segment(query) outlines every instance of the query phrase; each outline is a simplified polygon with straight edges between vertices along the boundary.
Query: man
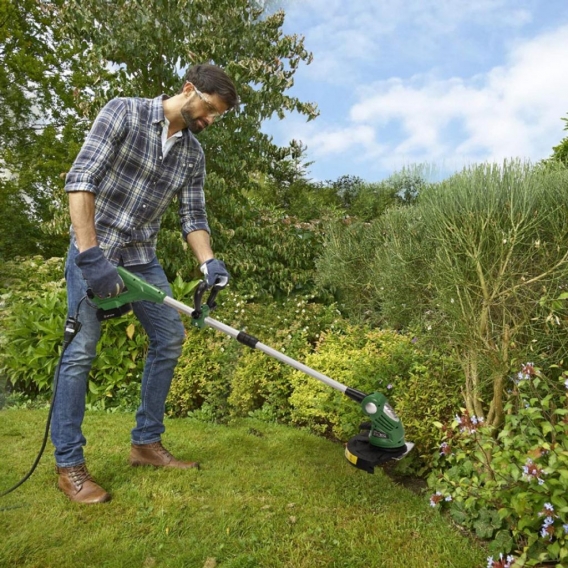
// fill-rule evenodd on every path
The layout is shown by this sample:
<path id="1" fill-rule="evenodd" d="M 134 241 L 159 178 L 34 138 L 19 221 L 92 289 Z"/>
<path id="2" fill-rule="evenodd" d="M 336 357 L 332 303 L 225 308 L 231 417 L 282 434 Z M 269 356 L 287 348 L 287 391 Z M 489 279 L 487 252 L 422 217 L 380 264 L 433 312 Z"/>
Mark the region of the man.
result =
<path id="1" fill-rule="evenodd" d="M 65 269 L 69 316 L 77 315 L 82 327 L 63 355 L 53 411 L 51 435 L 54 446 L 59 488 L 74 502 L 98 503 L 110 500 L 110 495 L 92 479 L 86 467 L 83 451 L 86 442 L 81 429 L 85 408 L 86 385 L 101 331 L 95 308 L 84 299 L 88 289 L 101 298 L 116 296 L 125 287 L 115 267 L 121 265 L 171 296 L 171 290 L 163 270 L 156 258 L 155 247 L 161 217 L 172 200 L 177 196 L 182 234 L 199 263 L 209 286 L 225 286 L 230 278 L 224 264 L 215 258 L 211 248 L 203 191 L 205 164 L 203 150 L 194 136 L 239 103 L 235 88 L 227 75 L 217 66 L 198 65 L 188 69 L 182 89 L 170 98 L 162 95 L 154 99 L 120 98 L 110 101 L 98 115 L 66 179 L 71 219 L 71 241 Z M 130 464 L 184 469 L 198 467 L 197 463 L 177 460 L 161 444 L 165 403 L 184 337 L 184 330 L 178 313 L 170 307 L 149 302 L 134 302 L 133 310 L 148 334 L 149 346 L 141 386 L 141 403 L 136 414 L 136 424 L 131 434 Z"/>

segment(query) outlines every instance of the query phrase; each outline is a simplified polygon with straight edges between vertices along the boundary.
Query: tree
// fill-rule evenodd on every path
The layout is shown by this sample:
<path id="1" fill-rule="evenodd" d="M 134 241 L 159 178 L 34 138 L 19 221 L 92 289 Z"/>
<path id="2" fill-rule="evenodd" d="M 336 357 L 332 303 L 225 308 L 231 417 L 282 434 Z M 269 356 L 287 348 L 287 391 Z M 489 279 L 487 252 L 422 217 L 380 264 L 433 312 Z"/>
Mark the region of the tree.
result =
<path id="1" fill-rule="evenodd" d="M 113 2 L 99 0 L 43 1 L 26 0 L 20 9 L 13 0 L 6 5 L 20 14 L 18 34 L 10 16 L 5 19 L 13 37 L 22 36 L 21 53 L 30 41 L 37 48 L 29 53 L 43 63 L 35 75 L 20 82 L 18 104 L 8 105 L 14 125 L 25 115 L 33 121 L 40 115 L 42 120 L 37 131 L 43 136 L 51 126 L 50 151 L 60 150 L 51 160 L 45 160 L 46 146 L 34 135 L 27 148 L 37 163 L 22 161 L 18 178 L 29 190 L 29 176 L 41 164 L 57 162 L 58 167 L 45 173 L 40 186 L 47 201 L 59 198 L 59 214 L 50 226 L 65 235 L 68 224 L 60 174 L 69 168 L 84 134 L 100 108 L 113 96 L 150 96 L 178 92 L 185 67 L 196 63 L 211 62 L 224 68 L 236 83 L 242 102 L 240 109 L 200 136 L 208 160 L 206 190 L 216 250 L 229 246 L 231 230 L 255 217 L 244 196 L 245 190 L 254 190 L 259 174 L 276 179 L 296 179 L 297 164 L 301 162 L 303 147 L 295 141 L 286 147 L 278 147 L 261 129 L 262 121 L 276 114 L 283 119 L 286 112 L 299 112 L 311 120 L 317 113 L 315 106 L 284 94 L 293 84 L 293 77 L 298 65 L 312 61 L 299 36 L 282 34 L 284 13 L 280 11 L 267 15 L 259 3 L 252 0 L 120 0 Z M 172 271 L 180 268 L 184 254 L 175 213 L 173 208 L 165 219 L 161 239 L 161 254 L 169 258 Z M 24 107 L 22 102 L 33 87 L 44 104 L 37 114 L 33 104 Z M 38 193 L 30 200 L 35 204 L 39 198 Z"/>
<path id="2" fill-rule="evenodd" d="M 290 160 L 298 159 L 303 151 L 297 141 L 284 148 L 274 145 L 270 137 L 261 132 L 262 121 L 276 114 L 282 119 L 287 111 L 297 111 L 311 119 L 316 116 L 316 107 L 284 94 L 293 84 L 293 75 L 301 62 L 311 62 L 311 55 L 305 50 L 302 37 L 282 35 L 284 15 L 281 11 L 265 17 L 262 6 L 251 0 L 120 0 L 111 3 L 98 0 L 74 0 L 67 3 L 63 11 L 67 34 L 84 55 L 73 65 L 91 80 L 81 88 L 78 105 L 92 119 L 100 107 L 112 96 L 156 96 L 161 93 L 177 92 L 181 84 L 182 71 L 190 65 L 202 62 L 211 62 L 224 68 L 236 83 L 242 104 L 238 112 L 231 113 L 220 123 L 202 134 L 201 140 L 205 150 L 208 164 L 210 204 L 218 219 L 230 222 L 233 211 L 225 211 L 231 193 L 235 194 L 254 183 L 250 173 L 265 173 L 274 176 L 287 169 Z"/>
<path id="3" fill-rule="evenodd" d="M 78 95 L 78 107 L 91 119 L 110 97 L 132 95 L 153 97 L 163 92 L 177 92 L 181 84 L 181 75 L 187 66 L 202 62 L 211 62 L 224 68 L 235 82 L 241 99 L 241 107 L 200 136 L 207 160 L 206 194 L 214 247 L 218 255 L 229 260 L 236 282 L 249 280 L 253 273 L 273 275 L 272 281 L 264 283 L 267 291 L 288 290 L 289 282 L 276 283 L 277 274 L 285 273 L 286 259 L 280 259 L 275 266 L 273 246 L 262 239 L 253 245 L 247 237 L 258 233 L 260 220 L 267 217 L 246 198 L 255 192 L 262 177 L 285 183 L 295 181 L 303 150 L 302 145 L 293 141 L 288 147 L 277 147 L 261 129 L 262 121 L 276 114 L 282 119 L 287 111 L 299 112 L 311 119 L 317 115 L 315 107 L 285 94 L 300 63 L 310 63 L 311 55 L 305 50 L 302 37 L 283 35 L 284 12 L 279 11 L 267 16 L 253 0 L 121 0 L 111 3 L 94 0 L 73 0 L 63 10 L 66 32 L 83 55 L 74 66 L 90 79 Z M 158 244 L 158 253 L 169 276 L 180 275 L 185 278 L 198 275 L 196 263 L 188 262 L 180 236 L 175 204 L 164 218 Z"/>
<path id="4" fill-rule="evenodd" d="M 62 166 L 76 149 L 73 145 L 77 133 L 71 128 L 65 128 L 72 99 L 68 77 L 65 72 L 65 63 L 56 49 L 60 40 L 56 28 L 58 3 L 29 0 L 0 0 L 0 138 L 2 142 L 0 149 L 0 199 L 2 206 L 0 210 L 0 258 L 6 259 L 18 255 L 41 253 L 47 255 L 62 250 L 62 239 L 46 236 L 41 230 L 41 223 L 51 217 L 52 193 L 61 183 L 59 177 L 63 170 Z M 67 48 L 67 58 L 73 55 Z"/>

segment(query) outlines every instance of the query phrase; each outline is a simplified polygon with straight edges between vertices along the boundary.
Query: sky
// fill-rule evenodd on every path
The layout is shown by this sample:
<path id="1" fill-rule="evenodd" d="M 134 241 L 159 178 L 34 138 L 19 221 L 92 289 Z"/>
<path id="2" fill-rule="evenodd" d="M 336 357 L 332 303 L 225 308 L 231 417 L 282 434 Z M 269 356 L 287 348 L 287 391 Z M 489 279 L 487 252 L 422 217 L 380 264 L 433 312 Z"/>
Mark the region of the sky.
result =
<path id="1" fill-rule="evenodd" d="M 499 162 L 511 158 L 535 161 L 551 156 L 552 148 L 568 135 L 561 117 L 568 117 L 568 0 L 283 0 L 277 4 L 287 13 L 283 32 L 304 36 L 307 50 L 313 52 L 313 63 L 299 67 L 288 94 L 317 104 L 320 114 L 313 122 L 298 114 L 288 114 L 284 120 L 272 119 L 263 126 L 280 146 L 295 138 L 307 145 L 308 176 L 315 181 L 335 180 L 342 175 L 357 176 L 369 182 L 381 181 L 402 168 L 417 164 L 427 165 L 443 175 L 476 163 Z"/>

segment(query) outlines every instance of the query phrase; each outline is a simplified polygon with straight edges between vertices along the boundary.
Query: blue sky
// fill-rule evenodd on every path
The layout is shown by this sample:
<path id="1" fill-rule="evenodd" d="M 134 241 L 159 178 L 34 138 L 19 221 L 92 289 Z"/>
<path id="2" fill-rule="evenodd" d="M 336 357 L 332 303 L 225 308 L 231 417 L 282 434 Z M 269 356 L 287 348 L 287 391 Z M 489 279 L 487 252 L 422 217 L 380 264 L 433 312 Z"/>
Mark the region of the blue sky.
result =
<path id="1" fill-rule="evenodd" d="M 451 172 L 473 163 L 500 161 L 514 157 L 536 161 L 549 156 L 554 145 L 567 135 L 561 117 L 568 116 L 568 0 L 282 0 L 276 4 L 286 12 L 285 33 L 304 35 L 306 48 L 314 54 L 313 64 L 299 68 L 290 94 L 317 104 L 321 115 L 311 123 L 295 113 L 267 122 L 264 127 L 280 145 L 297 138 L 308 146 L 309 176 L 315 180 L 334 180 L 343 174 L 356 175 L 368 181 L 377 181 L 410 164 L 427 164 L 442 172 Z"/>

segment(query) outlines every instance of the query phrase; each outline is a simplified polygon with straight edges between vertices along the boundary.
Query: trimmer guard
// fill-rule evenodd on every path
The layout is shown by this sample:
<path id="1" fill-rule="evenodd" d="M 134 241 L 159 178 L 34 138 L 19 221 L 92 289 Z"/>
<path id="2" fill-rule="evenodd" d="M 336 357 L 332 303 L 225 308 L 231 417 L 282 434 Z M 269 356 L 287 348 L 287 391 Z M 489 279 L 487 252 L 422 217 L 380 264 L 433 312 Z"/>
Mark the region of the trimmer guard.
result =
<path id="1" fill-rule="evenodd" d="M 371 444 L 369 440 L 369 431 L 358 434 L 351 438 L 347 443 L 345 449 L 345 457 L 352 465 L 369 473 L 374 473 L 374 468 L 383 464 L 391 460 L 400 460 L 406 456 L 414 447 L 414 443 L 407 442 L 399 448 L 391 449 L 381 448 Z"/>

